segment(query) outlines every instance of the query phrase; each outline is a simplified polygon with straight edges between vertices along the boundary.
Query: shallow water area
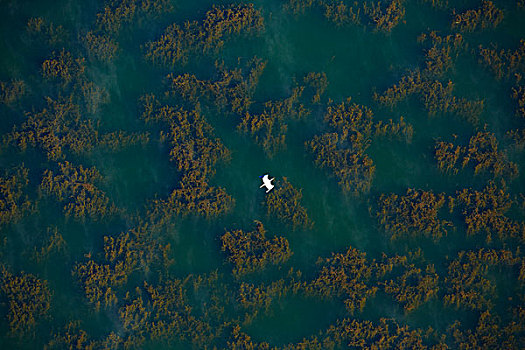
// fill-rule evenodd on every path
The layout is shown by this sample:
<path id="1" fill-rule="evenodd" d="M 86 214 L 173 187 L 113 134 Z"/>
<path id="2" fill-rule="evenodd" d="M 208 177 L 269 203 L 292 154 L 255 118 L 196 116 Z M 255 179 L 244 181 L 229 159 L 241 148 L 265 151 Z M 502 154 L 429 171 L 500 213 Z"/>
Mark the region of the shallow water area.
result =
<path id="1" fill-rule="evenodd" d="M 258 1 L 110 0 L 21 2 L 0 0 L 0 114 L 0 339 L 1 349 L 79 348 L 108 349 L 218 349 L 389 348 L 425 346 L 429 349 L 480 347 L 518 349 L 525 345 L 523 240 L 525 236 L 524 188 L 525 64 L 524 1 L 432 1 L 428 0 L 306 1 L 282 0 Z M 260 187 L 262 174 L 273 176 L 275 187 L 269 194 Z M 449 146 L 439 159 L 441 141 Z"/>

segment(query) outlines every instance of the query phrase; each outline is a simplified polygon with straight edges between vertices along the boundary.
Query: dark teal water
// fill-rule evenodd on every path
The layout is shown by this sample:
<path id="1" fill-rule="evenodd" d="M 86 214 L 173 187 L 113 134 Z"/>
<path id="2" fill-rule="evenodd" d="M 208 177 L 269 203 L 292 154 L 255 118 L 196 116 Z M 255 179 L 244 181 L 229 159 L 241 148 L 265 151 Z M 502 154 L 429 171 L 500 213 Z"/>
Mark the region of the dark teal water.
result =
<path id="1" fill-rule="evenodd" d="M 210 185 L 223 187 L 236 200 L 232 212 L 209 219 L 197 216 L 175 217 L 173 225 L 161 231 L 162 239 L 171 244 L 171 257 L 176 260 L 170 271 L 177 278 L 219 271 L 226 275 L 225 284 L 234 290 L 238 284 L 230 275 L 231 268 L 221 250 L 220 236 L 227 230 L 238 228 L 250 229 L 254 220 L 263 220 L 269 236 L 278 235 L 286 237 L 294 254 L 284 266 L 252 280 L 262 282 L 281 277 L 291 267 L 302 271 L 307 278 L 315 276 L 317 259 L 355 247 L 372 259 L 380 259 L 382 254 L 403 254 L 421 248 L 427 261 L 434 264 L 440 276 L 446 276 L 446 267 L 459 251 L 480 248 L 486 245 L 481 237 L 466 237 L 466 227 L 455 217 L 456 230 L 438 243 L 422 238 L 391 241 L 370 212 L 381 193 L 405 193 L 408 187 L 449 194 L 466 187 L 482 189 L 491 176 L 474 176 L 471 170 L 454 175 L 441 174 L 432 155 L 436 139 L 452 140 L 452 134 L 458 135 L 456 142 L 465 145 L 477 128 L 450 113 L 431 117 L 415 97 L 398 104 L 393 111 L 374 102 L 373 91 L 381 92 L 399 80 L 408 71 L 423 66 L 424 54 L 416 39 L 420 33 L 435 30 L 442 35 L 451 33 L 449 11 L 434 9 L 420 1 L 405 1 L 406 13 L 403 21 L 389 33 L 374 32 L 371 27 L 356 25 L 338 27 L 326 20 L 317 9 L 296 16 L 284 11 L 280 1 L 252 1 L 264 16 L 266 30 L 254 37 L 231 38 L 217 57 L 198 57 L 186 66 L 172 69 L 155 67 L 143 59 L 143 44 L 158 37 L 168 24 L 201 18 L 213 4 L 229 4 L 225 1 L 172 1 L 176 11 L 141 25 L 136 23 L 126 26 L 117 37 L 121 50 L 119 56 L 110 64 L 87 61 L 87 78 L 108 91 L 110 100 L 96 114 L 87 117 L 101 123 L 101 130 L 123 130 L 129 132 L 151 132 L 151 142 L 145 146 L 135 146 L 113 153 L 100 148 L 85 156 L 70 156 L 72 161 L 88 166 L 96 166 L 105 179 L 100 186 L 114 204 L 128 214 L 145 215 L 149 201 L 155 198 L 166 198 L 178 185 L 181 175 L 174 163 L 169 161 L 169 145 L 157 142 L 160 126 L 147 125 L 140 119 L 141 109 L 139 98 L 146 93 L 160 94 L 165 88 L 163 79 L 170 71 L 194 73 L 203 80 L 212 74 L 211 62 L 218 58 L 233 66 L 239 58 L 261 57 L 268 62 L 254 96 L 256 109 L 265 101 L 286 98 L 296 82 L 309 72 L 326 72 L 329 84 L 320 106 L 309 106 L 313 111 L 305 120 L 289 122 L 285 149 L 271 158 L 250 138 L 235 129 L 241 119 L 204 106 L 203 113 L 216 135 L 231 152 L 231 161 L 218 163 Z M 0 239 L 7 238 L 0 259 L 13 273 L 26 272 L 48 281 L 52 296 L 49 317 L 38 321 L 34 336 L 21 339 L 10 337 L 5 297 L 0 305 L 0 348 L 41 348 L 51 340 L 51 333 L 63 328 L 70 320 L 81 320 L 83 329 L 94 339 L 101 339 L 122 327 L 116 310 L 95 312 L 70 272 L 88 254 L 103 254 L 103 236 L 116 236 L 133 225 L 125 216 L 102 222 L 78 222 L 64 217 L 60 205 L 51 199 L 43 199 L 36 212 L 25 216 L 19 222 L 0 227 Z M 43 109 L 45 96 L 56 96 L 56 90 L 41 77 L 41 62 L 63 46 L 52 47 L 32 40 L 25 30 L 28 18 L 39 17 L 64 27 L 70 35 L 62 44 L 68 51 L 81 51 L 78 36 L 94 26 L 96 15 L 104 6 L 103 1 L 0 1 L 0 80 L 21 79 L 27 83 L 27 94 L 13 106 L 0 105 L 0 130 L 4 135 L 25 120 L 24 112 Z M 328 98 L 339 102 L 347 98 L 372 108 L 375 120 L 399 119 L 401 115 L 415 128 L 412 143 L 375 138 L 367 152 L 377 169 L 370 192 L 357 198 L 342 193 L 329 170 L 315 168 L 312 155 L 305 152 L 304 142 L 328 129 L 322 122 Z M 473 329 L 478 317 L 472 312 L 445 307 L 435 298 L 408 315 L 386 294 L 378 292 L 361 312 L 349 316 L 340 299 L 326 300 L 300 296 L 287 296 L 274 301 L 267 312 L 262 311 L 244 330 L 255 341 L 267 341 L 273 346 L 281 346 L 314 335 L 346 316 L 376 322 L 385 317 L 416 328 L 432 327 L 443 333 L 456 319 Z M 443 77 L 455 83 L 455 96 L 486 101 L 480 128 L 484 125 L 500 139 L 500 148 L 506 148 L 505 131 L 522 127 L 525 122 L 514 115 L 515 103 L 510 97 L 511 81 L 497 81 L 487 69 L 478 64 L 476 56 L 467 50 L 459 56 L 454 68 Z M 267 172 L 279 180 L 285 177 L 304 194 L 301 202 L 314 222 L 313 229 L 296 229 L 266 214 L 263 191 L 259 189 L 259 175 Z M 513 2 L 495 1 L 504 10 L 505 20 L 495 29 L 465 34 L 469 48 L 496 43 L 503 48 L 515 48 L 525 35 L 524 10 L 516 10 Z M 30 171 L 29 197 L 37 198 L 41 172 L 52 165 L 40 151 L 30 150 L 24 153 L 3 152 L 0 156 L 0 167 L 7 169 L 23 162 Z M 68 244 L 67 253 L 39 265 L 29 258 L 34 249 L 43 244 L 49 226 L 56 226 Z M 494 313 L 503 315 L 513 303 L 504 300 L 516 296 L 516 275 L 514 271 L 497 280 L 501 301 Z M 525 191 L 523 170 L 524 154 L 509 150 L 509 158 L 518 164 L 522 174 L 507 185 L 513 197 Z M 146 342 L 148 348 L 192 348 L 186 343 Z M 475 6 L 476 0 L 458 3 L 458 11 Z M 496 244 L 491 247 L 515 250 L 519 245 Z M 523 210 L 516 207 L 513 211 L 517 220 L 523 221 Z"/>

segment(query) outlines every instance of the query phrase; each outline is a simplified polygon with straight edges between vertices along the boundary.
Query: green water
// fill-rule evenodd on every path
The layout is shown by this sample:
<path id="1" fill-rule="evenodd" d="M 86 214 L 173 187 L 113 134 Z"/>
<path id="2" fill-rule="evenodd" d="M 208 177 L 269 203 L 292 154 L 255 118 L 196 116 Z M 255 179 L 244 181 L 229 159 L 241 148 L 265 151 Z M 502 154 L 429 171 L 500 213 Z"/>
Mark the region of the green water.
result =
<path id="1" fill-rule="evenodd" d="M 287 98 L 294 86 L 307 72 L 325 72 L 329 83 L 320 105 L 308 106 L 312 112 L 305 120 L 289 122 L 285 149 L 270 158 L 250 137 L 235 130 L 241 117 L 218 112 L 209 106 L 203 106 L 203 114 L 216 135 L 231 153 L 231 161 L 218 163 L 210 185 L 223 187 L 236 201 L 232 211 L 213 218 L 192 215 L 173 218 L 173 224 L 163 230 L 161 239 L 171 244 L 170 257 L 176 261 L 169 272 L 176 278 L 220 271 L 228 288 L 238 289 L 238 282 L 231 275 L 231 266 L 221 248 L 220 236 L 227 230 L 241 228 L 250 230 L 254 220 L 261 220 L 270 235 L 286 236 L 293 254 L 289 261 L 250 279 L 256 283 L 282 278 L 291 267 L 302 272 L 306 279 L 316 276 L 316 260 L 354 247 L 373 259 L 422 249 L 427 262 L 434 264 L 440 277 L 446 276 L 448 264 L 460 251 L 485 247 L 483 237 L 467 237 L 466 228 L 460 217 L 452 218 L 457 229 L 437 244 L 426 238 L 390 240 L 370 211 L 382 193 L 405 193 L 408 187 L 452 195 L 464 187 L 483 188 L 491 176 L 474 176 L 470 169 L 451 176 L 440 172 L 433 156 L 434 142 L 439 139 L 466 144 L 477 128 L 456 116 L 447 114 L 430 117 L 416 97 L 400 102 L 394 110 L 382 107 L 373 98 L 374 91 L 382 92 L 411 70 L 423 66 L 424 54 L 416 39 L 419 34 L 435 30 L 441 35 L 450 34 L 450 13 L 415 0 L 405 1 L 405 18 L 389 33 L 375 32 L 370 26 L 358 25 L 337 26 L 326 20 L 318 9 L 296 15 L 284 11 L 280 0 L 252 1 L 264 16 L 266 31 L 255 36 L 228 39 L 218 55 L 197 57 L 186 65 L 172 68 L 156 67 L 145 61 L 143 44 L 158 38 L 168 24 L 201 19 L 213 4 L 230 4 L 226 1 L 173 1 L 175 12 L 161 15 L 156 21 L 126 25 L 116 38 L 121 48 L 118 57 L 108 64 L 88 60 L 86 73 L 91 82 L 108 90 L 109 100 L 96 114 L 86 117 L 101 123 L 101 130 L 151 133 L 150 142 L 145 146 L 136 145 L 117 152 L 98 149 L 86 156 L 68 155 L 68 160 L 86 166 L 96 166 L 104 178 L 100 187 L 124 214 L 114 219 L 100 222 L 79 222 L 63 216 L 62 205 L 50 198 L 40 200 L 37 212 L 26 214 L 19 222 L 0 227 L 0 239 L 7 238 L 0 259 L 12 273 L 26 272 L 48 281 L 52 294 L 48 318 L 39 319 L 31 336 L 18 338 L 9 335 L 6 298 L 0 300 L 0 349 L 40 349 L 71 320 L 81 320 L 83 328 L 92 339 L 102 339 L 112 332 L 121 332 L 122 328 L 117 309 L 95 311 L 71 273 L 76 263 L 85 260 L 85 254 L 103 255 L 103 236 L 115 236 L 135 225 L 128 215 L 145 216 L 150 200 L 167 197 L 178 185 L 181 174 L 170 160 L 169 145 L 160 143 L 158 136 L 161 126 L 143 123 L 139 98 L 146 93 L 161 94 L 165 87 L 163 80 L 168 72 L 196 74 L 201 80 L 212 76 L 214 59 L 224 60 L 227 66 L 234 66 L 239 58 L 261 57 L 268 62 L 254 94 L 254 110 L 266 101 Z M 2 135 L 25 120 L 25 112 L 40 111 L 45 105 L 44 97 L 59 95 L 53 85 L 42 78 L 41 63 L 63 47 L 73 52 L 83 52 L 77 37 L 95 26 L 96 14 L 104 8 L 104 1 L 0 1 L 0 81 L 25 80 L 28 92 L 13 106 L 0 105 Z M 344 317 L 377 322 L 382 318 L 394 318 L 399 324 L 424 329 L 430 326 L 442 333 L 457 319 L 473 330 L 478 320 L 478 313 L 444 306 L 435 298 L 408 314 L 387 294 L 378 292 L 360 312 L 350 315 L 339 298 L 325 300 L 301 296 L 277 297 L 267 311 L 261 310 L 251 324 L 241 328 L 255 341 L 281 347 L 317 334 Z M 357 197 L 342 193 L 330 170 L 314 167 L 312 155 L 305 152 L 304 142 L 328 130 L 323 118 L 328 98 L 338 102 L 348 98 L 374 110 L 374 121 L 403 118 L 415 128 L 412 143 L 375 138 L 367 152 L 377 167 L 370 192 Z M 524 127 L 524 120 L 514 115 L 515 101 L 510 98 L 511 82 L 496 80 L 487 68 L 479 65 L 474 53 L 461 53 L 454 67 L 442 80 L 450 79 L 455 83 L 454 95 L 471 99 L 484 99 L 485 107 L 480 124 L 496 135 L 503 150 L 508 143 L 504 138 L 505 131 Z M 278 182 L 285 176 L 303 195 L 301 202 L 314 222 L 313 229 L 298 229 L 266 214 L 259 176 L 269 172 Z M 497 28 L 465 34 L 470 49 L 496 42 L 502 48 L 515 48 L 525 35 L 524 9 L 517 10 L 514 1 L 495 1 L 496 5 L 504 9 L 505 18 Z M 29 169 L 28 197 L 36 199 L 43 171 L 54 166 L 41 150 L 29 148 L 26 152 L 3 152 L 0 156 L 0 167 L 6 170 L 22 163 Z M 41 17 L 65 28 L 70 35 L 65 43 L 54 47 L 30 39 L 25 28 L 30 17 Z M 496 279 L 498 298 L 494 313 L 503 316 L 509 307 L 518 303 L 516 271 L 507 271 Z M 46 240 L 48 227 L 56 227 L 67 243 L 67 252 L 39 264 L 30 259 L 33 250 Z M 509 157 L 520 167 L 520 175 L 508 184 L 512 198 L 525 192 L 524 153 L 509 149 Z M 143 348 L 196 348 L 187 342 L 157 342 L 148 340 Z M 523 206 L 511 209 L 516 220 L 523 222 Z M 129 280 L 129 291 L 143 284 L 140 276 Z M 463 10 L 477 5 L 477 1 L 461 1 L 457 8 Z M 491 246 L 515 251 L 520 245 L 503 243 Z M 224 336 L 217 343 L 227 348 Z M 239 316 L 232 311 L 231 320 Z"/>

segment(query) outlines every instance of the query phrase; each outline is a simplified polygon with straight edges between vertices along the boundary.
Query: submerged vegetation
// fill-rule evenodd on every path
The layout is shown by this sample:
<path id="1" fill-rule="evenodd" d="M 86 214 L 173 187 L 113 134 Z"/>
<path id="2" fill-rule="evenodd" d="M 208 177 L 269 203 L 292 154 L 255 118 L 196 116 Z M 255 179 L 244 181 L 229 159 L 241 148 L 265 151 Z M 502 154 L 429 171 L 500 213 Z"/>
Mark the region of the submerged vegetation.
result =
<path id="1" fill-rule="evenodd" d="M 196 214 L 203 215 L 207 217 L 214 216 L 230 211 L 235 203 L 234 200 L 223 188 L 210 186 L 206 179 L 194 172 L 185 174 L 179 183 L 179 187 L 172 191 L 167 199 L 157 199 L 153 201 L 153 208 L 148 215 L 159 220 L 164 220 L 171 217 L 174 214 L 180 214 L 185 215 Z"/>
<path id="2" fill-rule="evenodd" d="M 372 131 L 372 111 L 366 107 L 353 104 L 350 99 L 338 105 L 328 107 L 324 121 L 337 132 L 327 133 L 320 136 L 316 136 L 310 141 L 305 142 L 307 150 L 315 155 L 315 164 L 322 168 L 327 167 L 332 169 L 343 191 L 355 194 L 366 193 L 370 188 L 375 168 L 372 161 L 364 151 L 368 147 Z"/>
<path id="3" fill-rule="evenodd" d="M 230 158 L 229 150 L 225 148 L 221 141 L 213 136 L 212 128 L 205 120 L 198 109 L 188 111 L 167 105 L 163 105 L 152 95 L 147 95 L 142 98 L 144 109 L 142 117 L 146 122 L 163 122 L 169 126 L 169 132 L 161 131 L 160 136 L 161 141 L 167 141 L 171 144 L 170 159 L 175 162 L 182 175 L 179 185 L 167 199 L 154 199 L 149 215 L 158 219 L 170 217 L 173 213 L 185 215 L 193 213 L 209 216 L 214 216 L 229 211 L 235 202 L 223 188 L 210 186 L 208 178 L 215 174 L 214 166 L 218 160 L 226 161 Z"/>
<path id="4" fill-rule="evenodd" d="M 465 189 L 457 192 L 455 197 L 451 197 L 450 204 L 451 210 L 457 207 L 462 209 L 462 213 L 467 229 L 467 234 L 472 235 L 482 233 L 486 235 L 487 242 L 492 242 L 492 235 L 497 234 L 499 239 L 504 240 L 511 238 L 516 238 L 522 241 L 525 239 L 525 224 L 522 222 L 517 222 L 504 215 L 511 207 L 513 203 L 509 195 L 504 187 L 496 186 L 495 182 L 490 182 L 485 188 L 480 191 L 469 189 Z"/>
<path id="5" fill-rule="evenodd" d="M 438 219 L 438 213 L 445 203 L 445 198 L 443 194 L 434 195 L 434 193 L 420 190 L 408 189 L 406 194 L 402 196 L 394 194 L 388 195 L 382 194 L 379 199 L 378 208 L 376 215 L 381 226 L 391 234 L 391 238 L 395 239 L 400 237 L 421 234 L 437 241 L 447 234 L 447 227 L 452 226 L 450 222 Z"/>
<path id="6" fill-rule="evenodd" d="M 370 286 L 368 282 L 372 276 L 373 269 L 368 262 L 365 254 L 353 248 L 349 248 L 346 253 L 333 254 L 330 258 L 317 261 L 322 266 L 318 276 L 307 288 L 309 292 L 321 295 L 325 297 L 331 297 L 338 296 L 342 297 L 346 308 L 352 313 L 356 310 L 363 310 L 367 300 L 376 294 L 378 287 Z"/>
<path id="7" fill-rule="evenodd" d="M 318 104 L 328 85 L 328 81 L 325 73 L 309 72 L 303 79 L 303 85 L 296 84 L 291 91 L 290 96 L 284 99 L 280 100 L 267 101 L 262 104 L 262 112 L 256 113 L 251 113 L 247 110 L 242 117 L 242 121 L 237 127 L 238 130 L 250 135 L 263 149 L 268 156 L 272 157 L 277 153 L 286 149 L 286 137 L 289 122 L 294 121 L 303 120 L 311 114 L 311 110 L 305 107 L 305 103 Z"/>
<path id="8" fill-rule="evenodd" d="M 33 204 L 24 193 L 24 189 L 28 184 L 28 170 L 22 166 L 6 172 L 0 179 L 0 224 L 5 224 L 18 221 L 23 217 L 23 215 L 31 211 Z"/>
<path id="9" fill-rule="evenodd" d="M 110 62 L 114 60 L 118 53 L 119 47 L 118 43 L 113 39 L 107 35 L 97 35 L 91 31 L 86 34 L 83 40 L 87 51 L 88 51 L 89 55 L 101 61 L 106 62 Z"/>
<path id="10" fill-rule="evenodd" d="M 168 13 L 173 11 L 173 6 L 170 1 L 164 0 L 109 0 L 105 5 L 102 11 L 96 14 L 96 26 L 98 30 L 113 34 L 117 34 L 124 25 L 129 25 L 136 21 L 146 17 L 153 17 L 158 16 L 164 13 Z"/>
<path id="11" fill-rule="evenodd" d="M 473 31 L 477 29 L 485 29 L 491 27 L 495 27 L 502 21 L 504 16 L 503 11 L 497 8 L 492 1 L 482 0 L 479 8 L 468 10 L 462 13 L 455 14 L 452 24 L 453 29 L 458 29 L 461 31 Z"/>
<path id="12" fill-rule="evenodd" d="M 156 348 L 295 350 L 314 349 L 523 349 L 525 341 L 525 259 L 523 255 L 525 202 L 522 167 L 525 144 L 525 37 L 519 23 L 525 2 L 455 2 L 444 0 L 301 0 L 209 3 L 160 0 L 108 0 L 75 5 L 1 2 L 7 33 L 2 33 L 3 65 L 0 74 L 0 108 L 3 118 L 0 152 L 0 343 L 2 348 L 87 349 L 131 349 Z M 258 187 L 258 173 L 282 174 L 268 193 Z"/>
<path id="13" fill-rule="evenodd" d="M 302 197 L 301 191 L 294 188 L 285 176 L 280 184 L 278 184 L 275 189 L 270 192 L 266 197 L 267 216 L 275 216 L 288 223 L 293 225 L 293 228 L 301 227 L 304 228 L 310 228 L 313 224 L 307 213 L 305 208 L 301 206 L 300 201 Z"/>
<path id="14" fill-rule="evenodd" d="M 197 21 L 185 22 L 183 26 L 177 24 L 173 24 L 169 26 L 158 40 L 146 43 L 146 58 L 154 63 L 169 66 L 174 66 L 178 63 L 185 64 L 188 60 L 190 54 L 218 52 L 224 44 L 225 39 L 234 34 L 246 34 L 260 31 L 264 29 L 264 21 L 259 10 L 257 10 L 252 4 L 246 5 L 231 6 L 226 8 L 216 7 L 206 13 L 205 17 L 201 22 Z"/>
<path id="15" fill-rule="evenodd" d="M 449 173 L 457 174 L 459 170 L 459 165 L 464 168 L 470 165 L 474 167 L 474 174 L 478 174 L 482 172 L 489 172 L 495 177 L 500 177 L 512 179 L 518 176 L 518 168 L 516 164 L 508 160 L 508 158 L 502 151 L 498 150 L 498 142 L 494 134 L 486 131 L 481 131 L 470 138 L 468 146 L 464 147 L 441 141 L 437 142 L 435 148 L 435 156 L 440 170 Z"/>
<path id="16" fill-rule="evenodd" d="M 45 152 L 48 159 L 56 161 L 65 159 L 67 154 L 80 155 L 87 155 L 97 147 L 115 151 L 127 146 L 135 144 L 144 144 L 148 142 L 148 133 L 135 133 L 131 134 L 121 131 L 103 134 L 99 131 L 100 125 L 89 119 L 83 119 L 79 106 L 73 103 L 72 98 L 56 100 L 46 98 L 47 106 L 40 112 L 27 113 L 25 121 L 19 126 L 14 126 L 12 132 L 4 135 L 3 148 L 13 146 L 22 151 L 26 151 L 28 147 L 38 148 Z"/>
<path id="17" fill-rule="evenodd" d="M 18 100 L 24 95 L 26 88 L 25 83 L 21 80 L 13 80 L 9 82 L 0 82 L 0 102 L 6 105 L 11 105 Z"/>
<path id="18" fill-rule="evenodd" d="M 466 47 L 462 34 L 453 34 L 446 36 L 439 36 L 434 30 L 428 34 L 424 33 L 418 37 L 418 42 L 424 46 L 424 66 L 408 73 L 395 84 L 380 94 L 374 91 L 374 99 L 382 105 L 392 108 L 412 95 L 416 95 L 427 111 L 429 116 L 433 116 L 437 114 L 448 113 L 454 114 L 470 122 L 475 126 L 479 123 L 479 118 L 484 108 L 484 100 L 471 100 L 453 95 L 454 83 L 450 80 L 446 82 L 440 80 L 445 74 L 453 68 L 456 60 Z"/>
<path id="19" fill-rule="evenodd" d="M 375 170 L 373 162 L 365 152 L 370 145 L 373 136 L 381 136 L 398 137 L 410 143 L 413 133 L 412 125 L 406 123 L 401 116 L 399 124 L 389 120 L 388 124 L 381 121 L 374 124 L 372 110 L 367 107 L 352 103 L 350 98 L 337 105 L 332 102 L 328 105 L 323 121 L 335 132 L 324 133 L 320 136 L 316 135 L 313 139 L 305 143 L 305 148 L 315 156 L 314 163 L 321 168 L 330 168 L 337 179 L 342 190 L 357 196 L 369 192 Z"/>
<path id="20" fill-rule="evenodd" d="M 404 0 L 398 0 L 376 1 L 357 3 L 359 2 L 322 0 L 310 0 L 306 1 L 294 0 L 288 0 L 283 7 L 288 10 L 296 14 L 302 13 L 308 8 L 312 7 L 323 11 L 325 18 L 339 26 L 350 24 L 359 24 L 368 25 L 378 31 L 389 32 L 403 20 L 405 13 Z"/>
<path id="21" fill-rule="evenodd" d="M 104 253 L 100 263 L 88 256 L 87 260 L 76 265 L 73 270 L 73 274 L 77 279 L 90 303 L 94 305 L 96 311 L 102 307 L 109 308 L 116 306 L 118 302 L 119 287 L 123 286 L 133 272 L 140 271 L 146 273 L 155 266 L 165 270 L 172 262 L 167 256 L 171 245 L 159 243 L 152 235 L 154 228 L 145 224 L 115 237 L 104 236 Z"/>
<path id="22" fill-rule="evenodd" d="M 525 68 L 525 39 L 522 39 L 515 50 L 509 49 L 505 50 L 505 49 L 498 50 L 496 46 L 492 48 L 486 48 L 482 46 L 479 46 L 479 62 L 491 70 L 491 71 L 497 79 L 508 78 L 514 78 L 520 80 Z"/>
<path id="23" fill-rule="evenodd" d="M 303 91 L 302 87 L 297 87 L 292 92 L 291 96 L 286 99 L 278 101 L 269 101 L 265 103 L 263 112 L 259 114 L 254 114 L 246 113 L 238 127 L 238 129 L 245 133 L 250 134 L 270 157 L 279 151 L 284 149 L 286 145 L 285 140 L 288 127 L 285 118 L 302 119 L 308 112 L 303 105 L 299 103 L 299 99 Z"/>
<path id="24" fill-rule="evenodd" d="M 428 112 L 429 116 L 433 116 L 439 113 L 450 113 L 455 114 L 465 119 L 476 126 L 479 122 L 479 117 L 483 110 L 485 103 L 481 100 L 469 100 L 465 98 L 459 98 L 453 95 L 454 84 L 450 80 L 445 84 L 437 80 L 427 80 L 423 78 L 421 73 L 418 72 L 413 75 L 404 77 L 397 83 L 380 95 L 376 93 L 375 97 L 381 104 L 392 108 L 398 103 L 413 94 L 417 94 L 420 101 Z"/>
<path id="25" fill-rule="evenodd" d="M 448 270 L 447 283 L 449 287 L 447 293 L 444 297 L 444 303 L 466 308 L 471 309 L 487 310 L 493 308 L 493 302 L 496 291 L 496 286 L 487 277 L 488 268 L 492 266 L 513 266 L 520 260 L 515 258 L 512 253 L 507 251 L 502 251 L 484 250 L 482 249 L 476 252 L 459 252 L 457 258 L 449 265 Z"/>
<path id="26" fill-rule="evenodd" d="M 292 254 L 287 240 L 283 237 L 274 237 L 270 239 L 265 238 L 266 230 L 261 222 L 255 221 L 255 230 L 250 232 L 245 232 L 241 230 L 237 230 L 226 232 L 221 238 L 222 246 L 222 250 L 228 254 L 228 260 L 234 265 L 233 274 L 239 276 L 259 270 L 263 269 L 267 264 L 279 264 L 287 261 Z"/>
<path id="27" fill-rule="evenodd" d="M 98 182 L 102 181 L 102 175 L 94 168 L 85 168 L 81 165 L 77 167 L 67 161 L 63 163 L 58 163 L 59 170 L 55 172 L 51 170 L 45 170 L 40 187 L 41 191 L 45 194 L 53 196 L 59 202 L 64 204 L 64 212 L 67 217 L 71 217 L 83 220 L 87 218 L 95 220 L 102 220 L 109 216 L 114 215 L 117 209 L 113 204 L 111 204 L 109 198 L 96 186 Z"/>
<path id="28" fill-rule="evenodd" d="M 23 273 L 15 275 L 9 272 L 4 265 L 0 265 L 0 291 L 3 297 L 7 302 L 7 317 L 9 324 L 9 333 L 14 336 L 22 338 L 22 337 L 29 336 L 34 332 L 37 322 L 49 315 L 50 304 L 51 300 L 51 292 L 46 281 L 42 281 L 33 275 Z"/>
<path id="29" fill-rule="evenodd" d="M 62 235 L 58 231 L 56 227 L 52 228 L 54 229 L 48 228 L 47 232 L 50 236 L 39 249 L 36 246 L 32 255 L 32 259 L 39 263 L 45 262 L 56 255 L 60 255 L 65 256 L 68 252 L 68 247 L 67 243 Z"/>
<path id="30" fill-rule="evenodd" d="M 154 96 L 149 95 L 144 97 L 144 103 L 145 111 L 142 116 L 146 122 L 161 121 L 166 123 L 170 127 L 168 132 L 161 131 L 161 140 L 167 140 L 171 145 L 170 156 L 172 161 L 176 163 L 179 171 L 186 172 L 194 172 L 199 176 L 205 177 L 209 175 L 213 175 L 213 167 L 219 159 L 226 159 L 230 156 L 228 151 L 217 138 L 212 139 L 212 128 L 204 119 L 199 110 L 187 111 L 180 108 L 178 109 L 167 105 L 161 106 Z"/>
<path id="31" fill-rule="evenodd" d="M 170 88 L 169 94 L 172 96 L 180 96 L 184 99 L 195 104 L 202 101 L 203 98 L 212 101 L 219 110 L 229 110 L 233 113 L 242 114 L 248 111 L 249 107 L 253 103 L 252 98 L 260 76 L 264 70 L 266 63 L 256 57 L 246 63 L 244 67 L 231 70 L 227 69 L 223 64 L 216 63 L 217 75 L 217 79 L 208 81 L 200 80 L 193 74 L 175 75 L 171 74 L 167 76 L 168 83 Z"/>

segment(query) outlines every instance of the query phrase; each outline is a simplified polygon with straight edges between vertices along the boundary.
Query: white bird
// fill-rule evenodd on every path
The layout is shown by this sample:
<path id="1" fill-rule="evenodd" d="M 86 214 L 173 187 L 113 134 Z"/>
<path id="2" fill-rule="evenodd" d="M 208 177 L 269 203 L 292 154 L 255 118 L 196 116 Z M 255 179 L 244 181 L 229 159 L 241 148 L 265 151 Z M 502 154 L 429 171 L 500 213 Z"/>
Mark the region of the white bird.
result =
<path id="1" fill-rule="evenodd" d="M 267 188 L 266 193 L 267 193 L 274 188 L 274 185 L 270 182 L 274 180 L 274 178 L 270 179 L 269 178 L 268 174 L 265 174 L 262 178 L 263 183 L 260 187 L 260 188 L 265 187 Z"/>

